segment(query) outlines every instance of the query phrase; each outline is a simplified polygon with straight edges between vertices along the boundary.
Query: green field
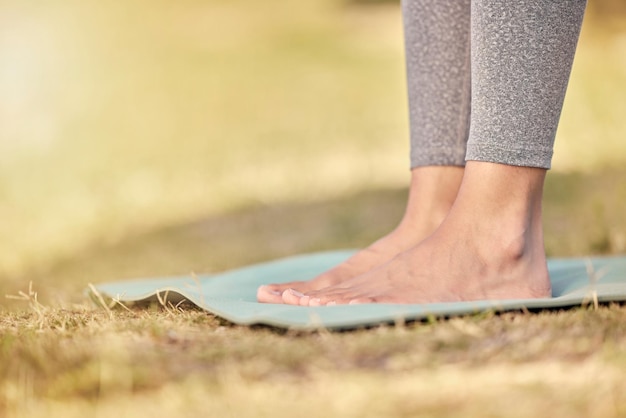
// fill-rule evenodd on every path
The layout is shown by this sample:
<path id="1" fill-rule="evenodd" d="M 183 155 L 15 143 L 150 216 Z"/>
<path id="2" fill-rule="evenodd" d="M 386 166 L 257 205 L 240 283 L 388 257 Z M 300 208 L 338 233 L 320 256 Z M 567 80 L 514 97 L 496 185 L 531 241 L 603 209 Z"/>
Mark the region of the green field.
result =
<path id="1" fill-rule="evenodd" d="M 322 0 L 313 2 L 218 0 L 150 1 L 0 0 L 0 315 L 0 416 L 22 417 L 121 416 L 321 416 L 500 416 L 611 417 L 626 416 L 626 307 L 618 305 L 529 314 L 486 315 L 344 333 L 297 334 L 265 328 L 239 328 L 194 309 L 94 310 L 82 293 L 88 284 L 127 277 L 212 272 L 296 253 L 366 245 L 392 228 L 402 212 L 408 175 L 408 128 L 400 9 L 395 3 Z M 620 1 L 594 0 L 586 19 L 558 134 L 554 167 L 548 176 L 545 199 L 546 250 L 550 256 L 626 253 L 626 15 Z M 26 300 L 4 299 L 22 291 Z M 28 293 L 30 281 L 38 298 Z"/>

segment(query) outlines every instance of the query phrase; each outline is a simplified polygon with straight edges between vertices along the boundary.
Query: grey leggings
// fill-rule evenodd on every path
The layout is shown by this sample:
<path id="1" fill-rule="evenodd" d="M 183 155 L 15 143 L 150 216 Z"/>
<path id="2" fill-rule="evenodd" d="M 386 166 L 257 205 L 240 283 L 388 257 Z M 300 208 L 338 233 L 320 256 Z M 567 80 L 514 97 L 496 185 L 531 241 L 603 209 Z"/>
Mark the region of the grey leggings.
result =
<path id="1" fill-rule="evenodd" d="M 411 133 L 411 167 L 434 165 L 464 165 L 465 161 L 473 160 L 531 167 L 550 168 L 554 139 L 587 0 L 403 0 Z"/>

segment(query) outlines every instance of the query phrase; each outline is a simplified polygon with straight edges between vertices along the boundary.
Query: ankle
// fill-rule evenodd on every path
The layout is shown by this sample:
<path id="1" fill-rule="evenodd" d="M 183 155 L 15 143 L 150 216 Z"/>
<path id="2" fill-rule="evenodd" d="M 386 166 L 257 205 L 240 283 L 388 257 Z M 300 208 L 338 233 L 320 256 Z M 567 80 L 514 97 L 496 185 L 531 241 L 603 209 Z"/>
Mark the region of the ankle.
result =
<path id="1" fill-rule="evenodd" d="M 456 198 L 463 178 L 464 168 L 457 166 L 425 166 L 412 169 L 410 186 L 407 207 L 398 229 L 405 231 L 417 230 L 428 235 L 433 232 L 441 224 L 448 214 Z"/>
<path id="2" fill-rule="evenodd" d="M 487 257 L 501 257 L 513 261 L 543 253 L 542 212 L 541 203 L 545 170 L 525 167 L 518 167 L 489 163 L 469 161 L 458 197 L 451 212 L 456 228 L 463 228 L 472 238 L 472 242 L 484 248 L 476 248 Z"/>

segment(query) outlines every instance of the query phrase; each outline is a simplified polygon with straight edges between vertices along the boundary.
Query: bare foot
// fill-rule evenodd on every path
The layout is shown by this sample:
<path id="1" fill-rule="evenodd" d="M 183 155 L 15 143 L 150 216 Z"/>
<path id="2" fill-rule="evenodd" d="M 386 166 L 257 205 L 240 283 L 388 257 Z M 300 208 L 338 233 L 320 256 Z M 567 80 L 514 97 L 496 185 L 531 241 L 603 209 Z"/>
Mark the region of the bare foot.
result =
<path id="1" fill-rule="evenodd" d="M 447 218 L 430 237 L 381 266 L 357 277 L 319 290 L 303 291 L 289 288 L 283 292 L 284 303 L 307 306 L 361 303 L 423 303 L 476 300 L 550 297 L 551 291 L 544 250 L 541 217 L 541 200 L 545 170 L 480 162 L 468 162 L 459 195 Z"/>
<path id="2" fill-rule="evenodd" d="M 384 264 L 400 253 L 414 246 L 433 232 L 441 223 L 449 211 L 456 197 L 463 175 L 463 168 L 452 166 L 431 166 L 412 169 L 408 203 L 404 217 L 397 228 L 389 234 L 354 255 L 344 262 L 328 271 L 308 281 L 301 281 L 266 285 L 259 288 L 257 294 L 257 301 L 267 303 L 283 303 L 282 293 L 288 289 L 293 289 L 299 292 L 308 292 L 339 284 L 365 273 Z"/>

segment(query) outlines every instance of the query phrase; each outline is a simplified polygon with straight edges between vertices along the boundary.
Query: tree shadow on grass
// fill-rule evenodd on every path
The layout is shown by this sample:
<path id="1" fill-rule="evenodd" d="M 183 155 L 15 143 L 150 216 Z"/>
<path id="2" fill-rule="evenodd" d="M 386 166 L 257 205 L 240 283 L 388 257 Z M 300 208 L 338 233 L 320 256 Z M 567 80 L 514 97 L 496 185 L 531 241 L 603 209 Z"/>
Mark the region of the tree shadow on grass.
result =
<path id="1" fill-rule="evenodd" d="M 108 245 L 92 245 L 70 259 L 61 260 L 48 271 L 35 273 L 8 281 L 1 285 L 2 294 L 26 289 L 29 281 L 33 281 L 43 300 L 80 301 L 87 284 L 136 277 L 151 277 L 216 272 L 249 264 L 296 254 L 344 248 L 359 248 L 372 242 L 392 229 L 401 217 L 406 197 L 406 191 L 398 189 L 367 191 L 335 200 L 301 203 L 285 203 L 272 206 L 254 206 L 184 224 L 170 225 Z M 626 252 L 626 169 L 614 169 L 591 174 L 550 172 L 546 183 L 544 209 L 546 252 L 552 257 L 618 253 Z"/>

